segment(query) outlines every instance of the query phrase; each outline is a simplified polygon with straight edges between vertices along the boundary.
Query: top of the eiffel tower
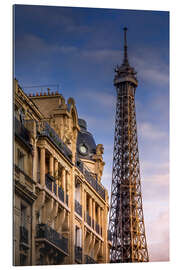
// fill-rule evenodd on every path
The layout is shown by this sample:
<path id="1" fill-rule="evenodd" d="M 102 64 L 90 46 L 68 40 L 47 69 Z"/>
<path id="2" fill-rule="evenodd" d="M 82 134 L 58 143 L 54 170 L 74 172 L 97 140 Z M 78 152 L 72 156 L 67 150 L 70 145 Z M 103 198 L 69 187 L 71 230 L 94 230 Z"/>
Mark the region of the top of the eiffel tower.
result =
<path id="1" fill-rule="evenodd" d="M 128 52 L 127 47 L 128 49 L 127 42 L 127 27 L 125 27 L 123 28 L 124 32 L 124 57 L 123 62 L 121 66 L 117 65 L 115 69 L 116 74 L 115 77 L 114 82 L 115 86 L 118 82 L 125 81 L 129 81 L 129 80 L 133 82 L 137 85 L 137 83 L 136 72 L 134 68 L 130 66 L 128 59 Z"/>

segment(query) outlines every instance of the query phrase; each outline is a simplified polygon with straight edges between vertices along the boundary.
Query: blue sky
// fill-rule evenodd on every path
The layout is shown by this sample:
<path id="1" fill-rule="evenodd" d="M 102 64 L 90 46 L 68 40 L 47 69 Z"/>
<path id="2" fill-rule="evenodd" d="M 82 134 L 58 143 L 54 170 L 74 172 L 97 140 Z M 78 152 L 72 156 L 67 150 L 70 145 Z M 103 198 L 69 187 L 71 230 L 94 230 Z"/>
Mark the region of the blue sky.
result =
<path id="1" fill-rule="evenodd" d="M 102 182 L 108 189 L 110 195 L 115 111 L 116 93 L 113 85 L 114 69 L 116 64 L 121 64 L 123 57 L 123 27 L 127 26 L 128 51 L 129 63 L 136 68 L 139 85 L 136 91 L 136 106 L 140 162 L 142 181 L 143 203 L 148 245 L 151 261 L 168 260 L 168 228 L 169 166 L 169 13 L 157 11 L 122 10 L 83 8 L 70 8 L 35 6 L 16 6 L 14 20 L 15 18 L 15 76 L 18 80 L 20 85 L 25 86 L 59 84 L 59 90 L 66 99 L 71 96 L 75 99 L 79 117 L 86 119 L 89 131 L 94 135 L 96 143 L 104 143 L 104 158 L 106 162 Z M 33 91 L 25 88 L 28 93 Z"/>

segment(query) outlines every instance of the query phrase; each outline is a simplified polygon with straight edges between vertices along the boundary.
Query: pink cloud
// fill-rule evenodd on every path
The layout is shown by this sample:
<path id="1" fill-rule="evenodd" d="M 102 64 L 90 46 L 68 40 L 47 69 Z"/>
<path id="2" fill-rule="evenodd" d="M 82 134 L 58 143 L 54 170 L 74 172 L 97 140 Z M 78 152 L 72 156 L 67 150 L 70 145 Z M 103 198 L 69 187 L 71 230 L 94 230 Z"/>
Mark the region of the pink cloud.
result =
<path id="1" fill-rule="evenodd" d="M 150 257 L 150 261 L 169 261 L 169 212 L 167 211 L 159 215 L 155 221 L 151 223 L 148 230 L 146 230 L 146 232 L 153 241 L 150 242 L 148 246 Z"/>

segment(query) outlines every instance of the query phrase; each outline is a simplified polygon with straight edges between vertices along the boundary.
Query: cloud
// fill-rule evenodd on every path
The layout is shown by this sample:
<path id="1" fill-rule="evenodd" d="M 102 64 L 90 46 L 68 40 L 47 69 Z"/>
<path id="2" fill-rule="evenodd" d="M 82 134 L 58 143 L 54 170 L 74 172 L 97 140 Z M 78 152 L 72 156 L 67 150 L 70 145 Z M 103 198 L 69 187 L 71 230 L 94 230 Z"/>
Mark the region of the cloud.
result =
<path id="1" fill-rule="evenodd" d="M 107 107 L 114 108 L 116 105 L 116 96 L 105 92 L 100 90 L 96 91 L 87 89 L 82 89 L 84 90 L 80 92 L 81 96 L 81 99 L 85 99 L 89 101 L 87 102 L 92 102 L 92 106 L 95 105 L 101 106 L 103 109 L 103 111 L 106 111 Z"/>
<path id="2" fill-rule="evenodd" d="M 77 47 L 73 46 L 57 45 L 52 43 L 48 43 L 45 38 L 42 38 L 36 35 L 32 34 L 25 34 L 21 39 L 17 39 L 15 50 L 20 49 L 22 54 L 22 49 L 24 52 L 28 52 L 39 53 L 39 52 L 43 53 L 58 52 L 63 54 L 64 53 L 72 53 L 76 51 L 77 51 Z"/>
<path id="3" fill-rule="evenodd" d="M 92 61 L 100 61 L 102 62 L 109 61 L 113 63 L 114 63 L 114 65 L 118 62 L 122 52 L 120 50 L 106 49 L 97 49 L 93 50 L 83 50 L 82 49 L 81 56 L 87 58 Z"/>
<path id="4" fill-rule="evenodd" d="M 159 128 L 155 126 L 149 122 L 141 122 L 140 124 L 139 122 L 138 129 L 138 134 L 143 137 L 143 138 L 153 140 L 157 140 L 155 141 L 167 138 L 167 133 L 163 131 Z"/>
<path id="5" fill-rule="evenodd" d="M 160 214 L 155 221 L 149 224 L 148 228 L 146 228 L 146 233 L 148 237 L 149 238 L 154 239 L 148 244 L 149 254 L 151 254 L 150 259 L 150 261 L 169 261 L 169 212 L 167 211 Z"/>
<path id="6" fill-rule="evenodd" d="M 169 67 L 160 54 L 158 54 L 155 48 L 149 48 L 145 49 L 141 49 L 140 53 L 138 49 L 131 57 L 132 62 L 138 72 L 138 76 L 141 80 L 146 81 L 150 83 L 154 83 L 157 85 L 169 85 Z"/>

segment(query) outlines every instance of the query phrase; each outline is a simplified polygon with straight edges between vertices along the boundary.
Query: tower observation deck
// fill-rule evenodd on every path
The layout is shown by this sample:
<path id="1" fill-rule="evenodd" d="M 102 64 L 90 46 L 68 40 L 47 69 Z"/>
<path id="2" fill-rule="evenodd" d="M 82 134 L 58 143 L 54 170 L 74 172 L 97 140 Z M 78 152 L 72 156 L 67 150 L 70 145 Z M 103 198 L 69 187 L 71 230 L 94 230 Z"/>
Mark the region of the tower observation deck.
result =
<path id="1" fill-rule="evenodd" d="M 138 83 L 135 70 L 130 65 L 128 60 L 127 45 L 127 28 L 124 28 L 124 59 L 122 65 L 115 68 L 114 86 L 115 86 L 117 94 L 116 113 L 114 143 L 113 162 L 112 177 L 111 196 L 111 200 L 109 220 L 109 231 L 111 232 L 112 240 L 112 246 L 110 250 L 110 263 L 127 262 L 149 262 L 146 239 L 143 213 L 141 187 L 139 159 L 136 122 L 135 101 L 135 93 Z"/>

